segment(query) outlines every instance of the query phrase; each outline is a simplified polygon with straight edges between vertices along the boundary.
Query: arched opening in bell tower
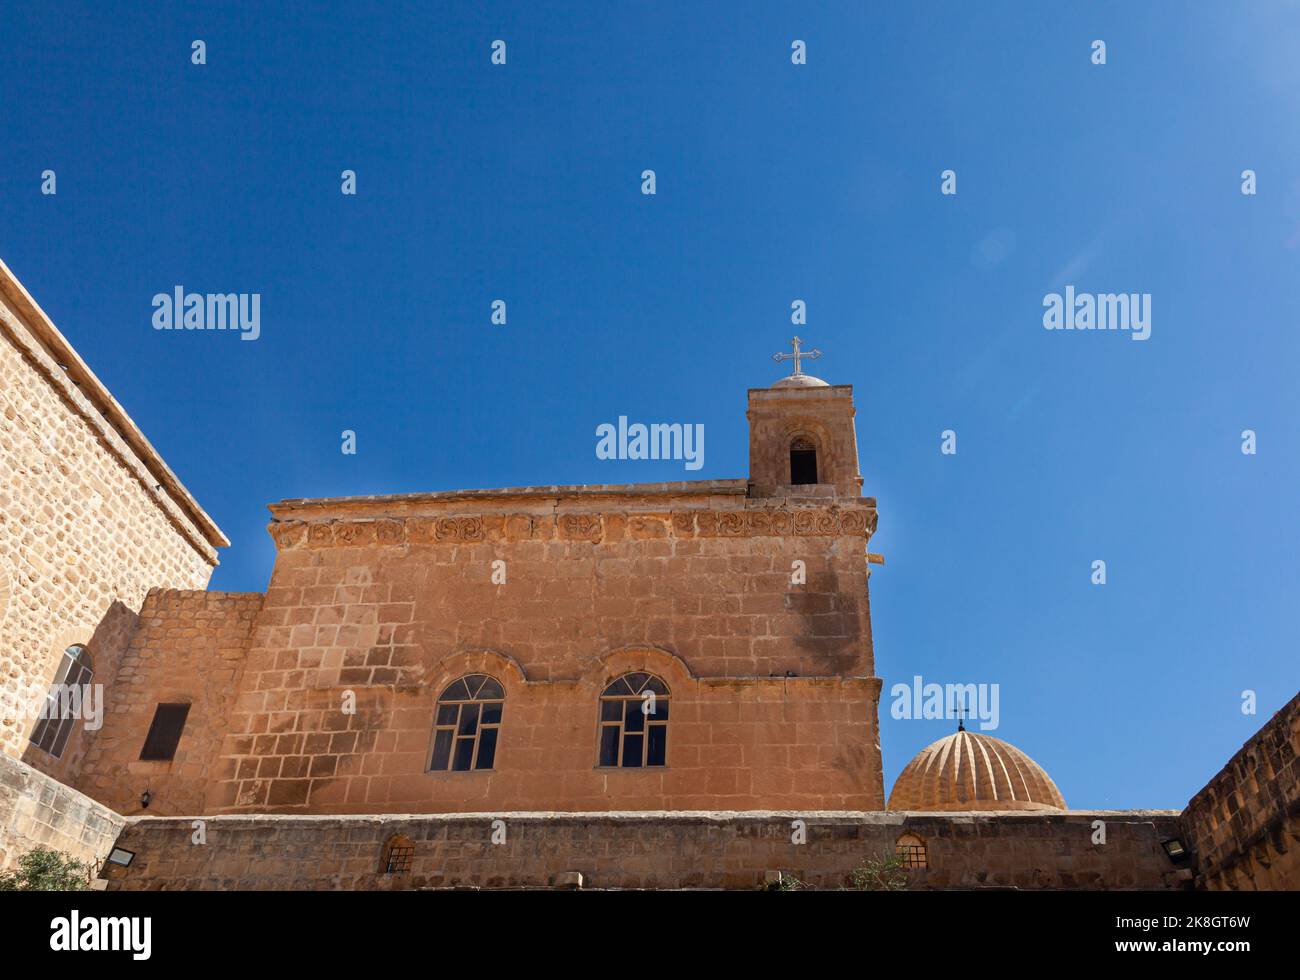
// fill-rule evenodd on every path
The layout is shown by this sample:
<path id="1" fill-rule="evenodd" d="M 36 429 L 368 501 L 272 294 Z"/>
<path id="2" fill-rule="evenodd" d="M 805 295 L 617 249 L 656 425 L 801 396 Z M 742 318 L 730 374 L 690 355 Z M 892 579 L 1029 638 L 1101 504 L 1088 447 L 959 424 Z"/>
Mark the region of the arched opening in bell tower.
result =
<path id="1" fill-rule="evenodd" d="M 800 437 L 791 442 L 790 453 L 790 483 L 794 485 L 818 484 L 818 464 L 816 447 L 808 438 Z"/>

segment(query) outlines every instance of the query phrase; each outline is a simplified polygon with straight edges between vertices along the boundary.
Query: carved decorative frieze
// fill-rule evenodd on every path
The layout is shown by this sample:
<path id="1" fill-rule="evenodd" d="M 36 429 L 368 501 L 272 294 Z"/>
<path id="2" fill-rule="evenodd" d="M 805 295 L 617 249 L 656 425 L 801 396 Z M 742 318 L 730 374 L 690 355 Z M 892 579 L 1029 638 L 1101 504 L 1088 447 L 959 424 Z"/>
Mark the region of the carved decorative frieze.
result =
<path id="1" fill-rule="evenodd" d="M 659 515 L 570 513 L 555 517 L 524 514 L 432 518 L 424 517 L 274 522 L 268 527 L 279 549 L 452 544 L 551 539 L 602 542 L 610 530 L 629 523 L 636 537 L 664 536 L 665 532 L 676 538 L 778 536 L 869 536 L 875 532 L 877 516 L 874 508 L 820 508 L 682 511 Z"/>
<path id="2" fill-rule="evenodd" d="M 568 539 L 585 539 L 599 542 L 603 531 L 601 516 L 597 514 L 566 514 L 558 518 L 562 537 Z"/>

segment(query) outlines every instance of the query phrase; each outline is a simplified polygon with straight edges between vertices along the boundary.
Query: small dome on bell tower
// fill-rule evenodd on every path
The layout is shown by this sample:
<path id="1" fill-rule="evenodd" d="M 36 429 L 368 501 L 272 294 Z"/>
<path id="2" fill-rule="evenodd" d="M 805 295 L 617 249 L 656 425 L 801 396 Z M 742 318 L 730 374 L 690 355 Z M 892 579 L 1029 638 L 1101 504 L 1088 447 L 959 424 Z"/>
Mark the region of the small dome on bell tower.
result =
<path id="1" fill-rule="evenodd" d="M 828 383 L 821 379 L 805 374 L 786 376 L 773 384 L 771 388 L 798 388 L 821 387 L 829 387 Z"/>

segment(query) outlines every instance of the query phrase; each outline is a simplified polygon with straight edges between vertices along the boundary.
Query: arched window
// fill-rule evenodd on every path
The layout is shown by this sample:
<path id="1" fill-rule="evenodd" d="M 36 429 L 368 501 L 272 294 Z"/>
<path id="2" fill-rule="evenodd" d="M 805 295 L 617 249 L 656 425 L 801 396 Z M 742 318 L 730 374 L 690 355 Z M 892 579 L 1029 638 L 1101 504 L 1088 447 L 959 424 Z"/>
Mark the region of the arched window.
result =
<path id="1" fill-rule="evenodd" d="M 797 485 L 814 484 L 818 483 L 818 471 L 817 450 L 812 441 L 804 437 L 798 437 L 792 442 L 790 450 L 790 462 L 791 484 Z"/>
<path id="2" fill-rule="evenodd" d="M 912 834 L 904 834 L 898 838 L 896 846 L 898 855 L 902 858 L 902 867 L 909 869 L 926 869 L 928 865 L 926 844 L 922 839 Z"/>
<path id="3" fill-rule="evenodd" d="M 406 835 L 398 834 L 389 838 L 384 847 L 380 865 L 380 874 L 387 875 L 399 875 L 409 873 L 412 865 L 414 852 L 414 844 Z"/>
<path id="4" fill-rule="evenodd" d="M 84 646 L 74 644 L 65 650 L 58 672 L 41 711 L 41 716 L 31 736 L 31 744 L 57 758 L 61 757 L 76 720 L 84 714 L 84 702 L 93 677 L 91 657 Z"/>
<path id="5" fill-rule="evenodd" d="M 491 770 L 493 766 L 503 710 L 504 692 L 500 682 L 485 674 L 469 674 L 457 680 L 444 690 L 438 701 L 435 718 L 434 737 L 430 771 L 447 771 Z"/>
<path id="6" fill-rule="evenodd" d="M 633 768 L 665 765 L 667 725 L 669 713 L 669 690 L 662 680 L 648 673 L 634 672 L 621 676 L 608 685 L 600 698 L 600 766 Z"/>

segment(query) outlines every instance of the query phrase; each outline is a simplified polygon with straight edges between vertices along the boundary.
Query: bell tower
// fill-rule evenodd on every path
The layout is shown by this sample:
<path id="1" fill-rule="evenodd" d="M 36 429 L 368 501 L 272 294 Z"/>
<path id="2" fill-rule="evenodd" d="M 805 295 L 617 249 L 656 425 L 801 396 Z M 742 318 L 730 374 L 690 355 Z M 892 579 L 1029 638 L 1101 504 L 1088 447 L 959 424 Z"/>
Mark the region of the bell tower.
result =
<path id="1" fill-rule="evenodd" d="M 820 358 L 820 350 L 802 351 L 800 337 L 792 340 L 793 352 L 773 355 L 775 361 L 793 360 L 793 372 L 770 387 L 748 390 L 748 410 L 750 457 L 749 493 L 751 497 L 777 497 L 860 498 L 863 479 L 860 474 L 854 420 L 855 413 L 851 385 L 831 385 L 802 371 L 802 361 Z"/>

